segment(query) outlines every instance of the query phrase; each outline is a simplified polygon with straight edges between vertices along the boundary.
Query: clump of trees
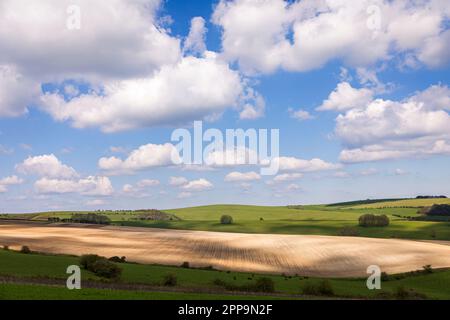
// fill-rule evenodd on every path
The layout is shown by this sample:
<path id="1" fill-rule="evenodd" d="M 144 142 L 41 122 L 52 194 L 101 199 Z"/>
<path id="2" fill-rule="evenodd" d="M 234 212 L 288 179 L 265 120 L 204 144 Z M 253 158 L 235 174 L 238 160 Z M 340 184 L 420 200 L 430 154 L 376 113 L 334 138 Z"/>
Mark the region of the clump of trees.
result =
<path id="1" fill-rule="evenodd" d="M 359 226 L 366 227 L 384 227 L 389 226 L 390 222 L 389 218 L 385 215 L 364 214 L 359 219 Z"/>
<path id="2" fill-rule="evenodd" d="M 101 277 L 111 279 L 119 279 L 121 274 L 123 270 L 114 263 L 103 257 L 96 255 L 90 255 L 85 255 L 81 256 L 80 260 L 80 264 L 84 269 L 88 270 Z"/>
<path id="3" fill-rule="evenodd" d="M 444 204 L 435 204 L 434 206 L 422 208 L 419 212 L 428 216 L 446 216 L 444 217 L 450 216 L 450 205 Z"/>
<path id="4" fill-rule="evenodd" d="M 108 225 L 112 222 L 108 216 L 94 213 L 80 214 L 82 213 L 74 213 L 71 218 L 64 218 L 62 219 L 58 217 L 49 217 L 47 220 L 52 223 L 56 223 L 60 222 L 67 223 L 74 223 L 95 224 Z"/>
<path id="5" fill-rule="evenodd" d="M 233 218 L 229 215 L 222 215 L 220 221 L 220 223 L 226 225 L 233 224 Z"/>
<path id="6" fill-rule="evenodd" d="M 109 225 L 112 221 L 105 215 L 96 214 L 92 213 L 87 213 L 89 214 L 74 214 L 71 219 L 73 223 L 79 223 L 96 224 Z"/>
<path id="7" fill-rule="evenodd" d="M 439 195 L 441 196 L 417 196 L 416 199 L 445 199 L 448 197 L 444 195 Z"/>

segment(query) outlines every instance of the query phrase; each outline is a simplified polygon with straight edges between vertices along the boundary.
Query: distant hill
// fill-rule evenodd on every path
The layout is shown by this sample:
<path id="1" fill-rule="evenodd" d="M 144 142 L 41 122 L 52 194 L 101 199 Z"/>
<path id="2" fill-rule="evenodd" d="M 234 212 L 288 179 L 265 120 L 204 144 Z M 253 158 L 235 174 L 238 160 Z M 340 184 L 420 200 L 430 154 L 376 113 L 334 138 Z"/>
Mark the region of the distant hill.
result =
<path id="1" fill-rule="evenodd" d="M 383 202 L 389 202 L 405 200 L 409 199 L 407 198 L 393 198 L 391 199 L 387 198 L 385 199 L 373 199 L 361 200 L 344 202 L 329 204 L 328 203 L 327 207 L 332 207 L 349 206 L 353 206 L 367 204 L 371 204 Z"/>

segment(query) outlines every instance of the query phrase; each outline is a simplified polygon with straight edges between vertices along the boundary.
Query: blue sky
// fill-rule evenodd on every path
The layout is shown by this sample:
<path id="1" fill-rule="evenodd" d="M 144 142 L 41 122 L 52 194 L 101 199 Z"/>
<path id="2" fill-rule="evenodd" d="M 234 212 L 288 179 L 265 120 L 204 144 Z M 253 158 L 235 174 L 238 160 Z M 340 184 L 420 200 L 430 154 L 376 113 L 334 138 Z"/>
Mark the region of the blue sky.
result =
<path id="1" fill-rule="evenodd" d="M 362 1 L 358 6 L 330 1 L 235 0 L 231 1 L 123 0 L 104 2 L 43 0 L 31 5 L 26 1 L 6 0 L 0 16 L 0 75 L 0 212 L 29 212 L 45 210 L 168 208 L 218 203 L 234 203 L 276 205 L 331 202 L 381 197 L 414 197 L 420 194 L 449 194 L 450 118 L 449 62 L 450 52 L 449 10 L 444 1 Z M 275 176 L 260 176 L 258 166 L 228 165 L 191 170 L 167 162 L 171 132 L 178 128 L 190 128 L 194 120 L 204 121 L 205 128 L 230 129 L 280 129 L 280 172 Z M 75 3 L 80 15 L 67 14 L 66 8 Z M 80 28 L 70 29 L 66 23 L 79 18 Z M 413 23 L 420 32 L 404 27 Z M 236 179 L 228 178 L 231 173 L 240 173 Z M 32 14 L 37 10 L 42 13 L 41 19 Z M 133 154 L 146 160 L 134 161 Z M 21 13 L 11 18 L 8 12 Z"/>

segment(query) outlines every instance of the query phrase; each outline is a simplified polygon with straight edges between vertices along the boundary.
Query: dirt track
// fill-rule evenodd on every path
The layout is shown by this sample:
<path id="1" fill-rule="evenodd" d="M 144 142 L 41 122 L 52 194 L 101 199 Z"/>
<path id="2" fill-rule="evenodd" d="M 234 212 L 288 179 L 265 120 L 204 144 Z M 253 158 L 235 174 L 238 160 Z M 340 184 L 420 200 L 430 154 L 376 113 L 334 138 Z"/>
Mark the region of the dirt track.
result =
<path id="1" fill-rule="evenodd" d="M 223 270 L 295 274 L 313 276 L 342 277 L 365 276 L 368 265 L 379 265 L 383 271 L 391 274 L 421 269 L 425 265 L 431 264 L 434 268 L 450 267 L 450 246 L 436 243 L 391 239 L 381 239 L 346 237 L 248 234 L 168 230 L 140 228 L 107 227 L 72 225 L 50 225 L 0 222 L 0 245 L 8 245 L 12 248 L 18 248 L 23 245 L 28 245 L 32 250 L 51 253 L 80 255 L 90 253 L 94 253 L 106 256 L 126 256 L 129 261 L 151 264 L 178 265 L 187 260 L 193 266 L 211 266 Z"/>

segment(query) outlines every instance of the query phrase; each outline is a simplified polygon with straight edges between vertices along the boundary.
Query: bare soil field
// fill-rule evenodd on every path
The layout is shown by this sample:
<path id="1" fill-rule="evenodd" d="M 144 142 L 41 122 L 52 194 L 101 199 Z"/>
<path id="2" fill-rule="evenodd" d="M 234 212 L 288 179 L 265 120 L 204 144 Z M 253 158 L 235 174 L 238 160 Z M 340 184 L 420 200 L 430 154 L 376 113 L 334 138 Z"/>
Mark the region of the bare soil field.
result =
<path id="1" fill-rule="evenodd" d="M 149 264 L 174 265 L 178 266 L 186 261 L 195 267 L 204 267 L 211 266 L 217 269 L 261 273 L 280 273 L 324 277 L 353 277 L 366 276 L 366 270 L 369 265 L 377 265 L 388 274 L 399 273 L 421 269 L 425 265 L 431 265 L 435 268 L 450 267 L 450 246 L 443 243 L 426 242 L 392 239 L 375 239 L 371 238 L 288 235 L 248 234 L 137 228 L 83 225 L 22 223 L 18 222 L 0 222 L 0 245 L 7 245 L 14 249 L 18 249 L 23 245 L 27 245 L 34 251 L 56 254 L 80 255 L 93 253 L 105 256 L 126 256 L 128 261 Z"/>

